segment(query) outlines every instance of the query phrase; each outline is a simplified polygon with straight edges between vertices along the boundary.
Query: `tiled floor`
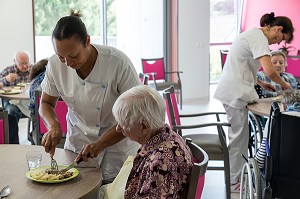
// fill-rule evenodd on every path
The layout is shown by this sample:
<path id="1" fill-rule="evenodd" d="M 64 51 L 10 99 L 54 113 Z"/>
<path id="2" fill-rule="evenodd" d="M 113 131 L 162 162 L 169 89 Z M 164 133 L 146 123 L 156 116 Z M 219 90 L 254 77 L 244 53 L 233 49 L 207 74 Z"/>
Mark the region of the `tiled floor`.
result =
<path id="1" fill-rule="evenodd" d="M 202 197 L 204 199 L 226 199 L 226 193 L 225 187 L 224 176 L 223 171 L 207 171 L 205 184 Z M 209 101 L 195 101 L 189 100 L 184 101 L 183 109 L 180 113 L 193 113 L 211 111 L 225 111 L 221 103 L 211 97 Z M 23 144 L 31 144 L 27 139 L 27 119 L 21 119 L 19 123 L 20 133 L 19 131 L 20 143 Z M 235 199 L 239 198 L 239 194 L 238 193 L 234 194 L 231 194 L 231 199 Z M 193 122 L 193 120 L 183 120 L 182 123 L 188 124 Z M 215 85 L 211 85 L 211 94 L 214 94 Z M 185 131 L 183 133 L 193 133 L 196 131 Z M 204 120 L 200 122 L 205 122 Z M 222 118 L 225 119 L 227 118 Z"/>

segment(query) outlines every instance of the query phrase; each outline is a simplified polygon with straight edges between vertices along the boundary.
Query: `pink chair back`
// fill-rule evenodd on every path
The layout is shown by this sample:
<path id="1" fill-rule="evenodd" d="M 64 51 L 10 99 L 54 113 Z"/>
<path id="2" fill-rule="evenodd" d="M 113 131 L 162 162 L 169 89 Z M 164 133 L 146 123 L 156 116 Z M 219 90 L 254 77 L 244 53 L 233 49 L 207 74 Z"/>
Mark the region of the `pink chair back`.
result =
<path id="1" fill-rule="evenodd" d="M 8 115 L 7 111 L 2 108 L 1 107 L 0 114 L 0 144 L 9 144 L 9 130 L 8 119 Z"/>
<path id="2" fill-rule="evenodd" d="M 62 132 L 64 134 L 68 133 L 67 132 L 67 124 L 66 117 L 68 110 L 68 108 L 65 102 L 59 100 L 56 105 L 55 110 L 58 120 L 61 126 Z M 39 128 L 40 134 L 44 134 L 48 131 L 43 122 L 41 118 L 42 117 L 39 117 L 40 129 Z M 40 96 L 38 100 L 38 105 L 40 105 Z"/>
<path id="3" fill-rule="evenodd" d="M 5 142 L 5 134 L 4 127 L 4 123 L 3 119 L 0 119 L 0 144 L 4 144 Z"/>
<path id="4" fill-rule="evenodd" d="M 200 199 L 202 195 L 203 190 L 205 181 L 205 174 L 206 172 L 209 159 L 207 153 L 201 148 L 194 143 L 193 144 L 192 140 L 187 138 L 186 141 L 187 144 L 191 150 L 193 155 L 193 160 L 194 164 L 192 170 L 190 183 L 187 198 L 190 199 Z"/>
<path id="5" fill-rule="evenodd" d="M 286 72 L 293 74 L 296 77 L 300 77 L 300 69 L 299 71 L 300 63 L 300 57 L 295 57 L 287 56 L 287 63 Z"/>
<path id="6" fill-rule="evenodd" d="M 169 90 L 171 91 L 170 94 L 171 99 L 173 107 L 175 119 L 177 125 L 181 125 L 179 111 L 177 103 L 176 95 L 175 94 L 174 87 L 173 87 Z"/>
<path id="7" fill-rule="evenodd" d="M 224 64 L 225 64 L 228 52 L 228 50 L 220 50 L 221 60 L 221 66 L 223 70 Z"/>
<path id="8" fill-rule="evenodd" d="M 175 87 L 171 86 L 163 91 L 163 96 L 165 100 L 166 104 L 166 109 L 167 115 L 169 122 L 170 127 L 173 129 L 173 126 L 176 125 L 181 125 L 179 111 L 178 107 L 175 93 L 174 88 Z M 177 130 L 177 133 L 180 135 L 182 135 L 181 130 Z"/>
<path id="9" fill-rule="evenodd" d="M 148 73 L 156 73 L 156 80 L 165 80 L 165 73 L 164 62 L 164 58 L 157 58 L 153 59 L 142 59 L 142 63 L 143 73 L 147 74 Z M 151 77 L 150 75 L 149 80 L 153 80 L 152 75 Z"/>

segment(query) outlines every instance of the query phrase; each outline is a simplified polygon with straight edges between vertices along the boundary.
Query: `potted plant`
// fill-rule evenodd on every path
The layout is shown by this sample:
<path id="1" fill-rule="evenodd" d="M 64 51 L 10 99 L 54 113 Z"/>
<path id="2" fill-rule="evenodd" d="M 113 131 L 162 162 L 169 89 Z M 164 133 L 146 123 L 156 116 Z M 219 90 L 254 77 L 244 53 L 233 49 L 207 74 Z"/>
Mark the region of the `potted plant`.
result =
<path id="1" fill-rule="evenodd" d="M 278 49 L 281 51 L 287 55 L 288 55 L 289 51 L 295 50 L 295 47 L 293 46 L 288 46 L 286 42 L 285 41 L 282 43 L 282 47 Z"/>

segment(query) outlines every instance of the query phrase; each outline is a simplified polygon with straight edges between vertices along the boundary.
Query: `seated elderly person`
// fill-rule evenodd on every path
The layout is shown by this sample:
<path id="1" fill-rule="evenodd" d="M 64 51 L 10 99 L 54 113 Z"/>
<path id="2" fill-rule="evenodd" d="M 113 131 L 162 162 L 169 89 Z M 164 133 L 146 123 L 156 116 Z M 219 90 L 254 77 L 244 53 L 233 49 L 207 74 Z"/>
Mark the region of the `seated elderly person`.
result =
<path id="1" fill-rule="evenodd" d="M 116 101 L 113 107 L 112 111 L 117 123 L 116 130 L 134 141 L 138 142 L 141 146 L 136 155 L 133 162 L 133 166 L 130 172 L 126 184 L 124 198 L 186 198 L 190 177 L 191 170 L 193 165 L 191 152 L 182 137 L 175 133 L 170 128 L 165 122 L 165 103 L 162 97 L 156 90 L 144 85 L 139 85 L 122 94 Z M 88 145 L 84 146 L 81 152 L 76 159 L 77 160 L 82 157 L 86 161 L 86 154 L 90 153 L 91 158 L 98 155 L 97 147 L 92 143 L 93 148 Z"/>
<path id="2" fill-rule="evenodd" d="M 29 105 L 28 107 L 30 111 L 30 116 L 33 122 L 33 127 L 32 131 L 35 131 L 36 123 L 38 121 L 35 121 L 35 91 L 37 90 L 41 91 L 41 84 L 44 78 L 46 69 L 46 66 L 48 62 L 48 59 L 43 59 L 31 66 L 31 69 L 29 74 L 29 78 L 31 82 L 30 84 L 29 95 Z M 31 141 L 32 144 L 34 144 L 34 142 L 32 138 L 32 132 L 30 132 L 28 136 L 28 140 Z"/>
<path id="3" fill-rule="evenodd" d="M 294 76 L 292 74 L 285 72 L 286 65 L 287 61 L 286 60 L 286 56 L 283 52 L 279 51 L 272 51 L 271 54 L 271 61 L 273 65 L 273 66 L 280 75 L 282 79 L 289 83 L 290 83 L 292 89 L 297 89 L 298 83 Z M 271 91 L 263 89 L 262 90 L 262 95 L 265 97 L 274 97 L 278 95 L 282 90 L 281 86 L 268 78 L 264 71 L 261 71 L 257 73 L 257 78 L 262 81 L 270 83 L 275 89 L 276 87 L 276 91 Z"/>

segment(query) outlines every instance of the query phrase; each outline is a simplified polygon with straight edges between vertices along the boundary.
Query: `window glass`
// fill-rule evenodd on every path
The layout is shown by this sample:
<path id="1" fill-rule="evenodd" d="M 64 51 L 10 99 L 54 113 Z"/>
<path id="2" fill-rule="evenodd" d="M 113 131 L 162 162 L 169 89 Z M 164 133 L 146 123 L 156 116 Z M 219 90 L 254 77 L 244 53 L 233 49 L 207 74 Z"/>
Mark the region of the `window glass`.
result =
<path id="1" fill-rule="evenodd" d="M 82 19 L 87 28 L 88 34 L 90 34 L 92 43 L 109 45 L 118 48 L 128 55 L 135 66 L 138 72 L 142 72 L 141 65 L 141 58 L 150 58 L 163 57 L 163 8 L 163 1 L 159 0 L 90 0 L 86 4 L 86 1 L 64 0 L 34 0 L 34 16 L 36 61 L 51 56 L 54 52 L 51 39 L 52 32 L 58 20 L 62 17 L 70 14 L 70 9 L 80 10 L 82 15 Z"/>
<path id="2" fill-rule="evenodd" d="M 238 25 L 237 21 L 238 17 L 237 12 L 237 0 L 210 0 L 210 45 L 211 43 L 210 50 L 210 82 L 213 83 L 217 82 L 220 76 L 222 68 L 221 67 L 220 50 L 228 49 L 237 34 L 237 29 Z"/>
<path id="3" fill-rule="evenodd" d="M 66 0 L 34 0 L 34 18 L 35 40 L 35 50 L 36 54 L 35 56 L 37 61 L 50 56 L 55 53 L 54 52 L 51 39 L 52 32 L 57 22 L 61 17 L 70 15 L 70 9 L 79 10 L 82 15 L 82 19 L 86 26 L 88 32 L 91 36 L 93 43 L 97 43 L 101 44 L 101 24 L 99 0 L 89 0 L 89 4 L 84 1 Z"/>

